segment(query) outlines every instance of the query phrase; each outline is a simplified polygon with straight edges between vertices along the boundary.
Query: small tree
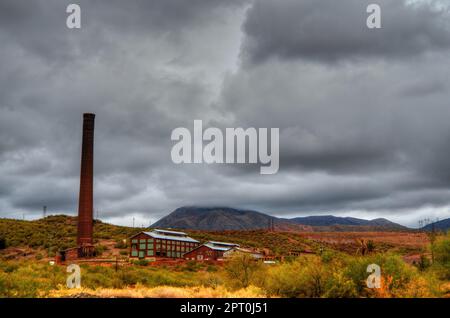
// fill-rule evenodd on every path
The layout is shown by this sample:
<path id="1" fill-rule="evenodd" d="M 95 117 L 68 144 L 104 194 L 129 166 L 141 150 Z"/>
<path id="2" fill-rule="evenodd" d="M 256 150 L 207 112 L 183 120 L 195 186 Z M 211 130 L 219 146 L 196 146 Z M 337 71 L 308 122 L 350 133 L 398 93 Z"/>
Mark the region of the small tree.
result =
<path id="1" fill-rule="evenodd" d="M 225 271 L 228 277 L 235 286 L 238 287 L 245 288 L 249 286 L 251 281 L 258 269 L 260 269 L 260 263 L 252 256 L 245 253 L 237 253 L 232 256 L 230 260 L 226 263 L 225 267 Z"/>

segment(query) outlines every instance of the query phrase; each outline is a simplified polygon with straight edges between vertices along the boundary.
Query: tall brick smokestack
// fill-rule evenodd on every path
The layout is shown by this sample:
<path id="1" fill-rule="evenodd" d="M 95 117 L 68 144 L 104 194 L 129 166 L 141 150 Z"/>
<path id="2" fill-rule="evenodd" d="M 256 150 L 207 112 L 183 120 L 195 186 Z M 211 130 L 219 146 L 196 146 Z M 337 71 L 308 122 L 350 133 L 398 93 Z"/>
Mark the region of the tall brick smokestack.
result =
<path id="1" fill-rule="evenodd" d="M 83 128 L 82 147 L 81 162 L 80 185 L 79 199 L 78 218 L 78 226 L 77 245 L 80 246 L 93 244 L 93 168 L 94 128 L 95 114 L 85 113 L 83 116 Z"/>

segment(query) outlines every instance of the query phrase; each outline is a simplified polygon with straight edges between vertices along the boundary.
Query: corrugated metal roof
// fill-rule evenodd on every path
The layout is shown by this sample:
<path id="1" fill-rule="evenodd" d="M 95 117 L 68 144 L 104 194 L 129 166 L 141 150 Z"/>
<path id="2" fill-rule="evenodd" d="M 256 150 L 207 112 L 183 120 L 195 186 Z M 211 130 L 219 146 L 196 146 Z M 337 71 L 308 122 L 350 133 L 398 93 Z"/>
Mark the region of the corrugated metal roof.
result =
<path id="1" fill-rule="evenodd" d="M 161 239 L 172 240 L 188 242 L 198 243 L 200 242 L 196 240 L 187 236 L 183 236 L 167 235 L 154 232 L 142 232 L 156 239 Z"/>
<path id="2" fill-rule="evenodd" d="M 224 246 L 228 246 L 232 247 L 239 246 L 239 244 L 223 242 L 213 241 L 209 241 L 204 244 L 207 244 L 220 245 Z"/>
<path id="3" fill-rule="evenodd" d="M 210 244 L 207 243 L 203 244 L 203 245 L 213 250 L 223 251 L 227 251 L 231 249 L 231 247 L 223 247 L 217 246 Z"/>
<path id="4" fill-rule="evenodd" d="M 152 231 L 163 233 L 178 235 L 182 235 L 187 236 L 187 234 L 183 232 L 176 231 L 164 230 L 159 229 L 155 229 Z"/>

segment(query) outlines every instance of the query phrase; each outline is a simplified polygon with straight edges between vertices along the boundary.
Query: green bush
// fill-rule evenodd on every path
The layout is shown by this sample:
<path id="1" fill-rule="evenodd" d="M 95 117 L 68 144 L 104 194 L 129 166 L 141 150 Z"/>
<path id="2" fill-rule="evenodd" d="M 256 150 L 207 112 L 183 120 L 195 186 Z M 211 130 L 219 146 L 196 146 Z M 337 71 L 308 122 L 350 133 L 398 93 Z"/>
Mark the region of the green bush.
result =
<path id="1" fill-rule="evenodd" d="M 447 234 L 446 236 L 438 240 L 434 245 L 434 252 L 435 262 L 434 266 L 438 271 L 440 276 L 444 279 L 449 280 L 450 278 L 450 234 Z"/>
<path id="2" fill-rule="evenodd" d="M 140 259 L 138 260 L 134 260 L 131 262 L 135 265 L 142 266 L 147 266 L 149 262 L 148 260 L 144 259 Z"/>
<path id="3" fill-rule="evenodd" d="M 270 295 L 278 295 L 284 297 L 322 297 L 326 292 L 326 287 L 331 274 L 324 265 L 319 257 L 299 257 L 296 261 L 279 265 L 279 266 L 270 268 L 268 272 L 264 287 Z"/>
<path id="4" fill-rule="evenodd" d="M 408 266 L 399 256 L 390 254 L 377 254 L 364 257 L 358 257 L 348 258 L 348 260 L 343 271 L 345 276 L 352 280 L 355 285 L 358 294 L 364 297 L 370 296 L 372 293 L 367 289 L 366 280 L 370 273 L 367 272 L 368 265 L 373 264 L 380 266 L 382 279 L 385 283 L 384 287 L 387 291 L 389 293 L 395 296 L 396 292 L 406 287 L 414 277 L 415 273 L 412 267 Z"/>
<path id="5" fill-rule="evenodd" d="M 256 274 L 261 268 L 261 263 L 253 258 L 252 256 L 245 253 L 236 253 L 236 255 L 233 255 L 226 263 L 224 268 L 227 276 L 229 284 L 233 287 L 238 288 L 245 288 L 249 286 Z"/>
<path id="6" fill-rule="evenodd" d="M 426 255 L 422 254 L 420 257 L 418 262 L 414 264 L 419 270 L 423 272 L 424 271 L 428 269 L 431 265 L 431 261 L 430 260 Z"/>
<path id="7" fill-rule="evenodd" d="M 103 245 L 96 245 L 95 248 L 95 252 L 94 250 L 95 256 L 101 256 L 107 249 L 107 247 Z"/>

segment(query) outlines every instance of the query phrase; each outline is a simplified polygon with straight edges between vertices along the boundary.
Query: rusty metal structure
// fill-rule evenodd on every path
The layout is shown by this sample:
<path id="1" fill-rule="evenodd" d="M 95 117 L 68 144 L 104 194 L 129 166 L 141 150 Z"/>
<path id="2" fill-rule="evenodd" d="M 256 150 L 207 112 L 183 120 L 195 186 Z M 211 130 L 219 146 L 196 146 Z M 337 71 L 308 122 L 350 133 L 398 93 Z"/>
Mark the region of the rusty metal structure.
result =
<path id="1" fill-rule="evenodd" d="M 81 160 L 80 183 L 79 197 L 78 218 L 77 244 L 79 257 L 87 257 L 92 256 L 94 251 L 93 242 L 93 171 L 94 149 L 94 136 L 95 114 L 89 113 L 85 113 L 83 116 L 83 130 L 82 143 Z"/>

